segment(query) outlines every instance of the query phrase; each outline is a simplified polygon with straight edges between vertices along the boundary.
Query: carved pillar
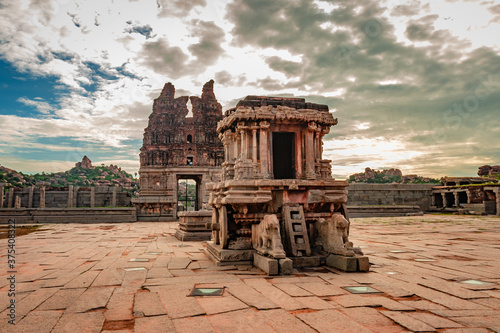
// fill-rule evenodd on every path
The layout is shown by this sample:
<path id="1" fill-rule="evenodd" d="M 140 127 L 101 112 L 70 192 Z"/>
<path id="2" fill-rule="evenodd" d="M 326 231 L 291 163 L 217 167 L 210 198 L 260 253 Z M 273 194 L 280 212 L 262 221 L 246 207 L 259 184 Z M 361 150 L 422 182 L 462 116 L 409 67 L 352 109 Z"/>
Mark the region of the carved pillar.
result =
<path id="1" fill-rule="evenodd" d="M 73 197 L 74 193 L 73 189 L 73 185 L 69 185 L 68 190 L 68 197 L 67 208 L 72 208 L 73 206 Z"/>
<path id="2" fill-rule="evenodd" d="M 260 137 L 260 156 L 261 172 L 264 179 L 269 179 L 270 175 L 269 168 L 270 153 L 268 141 L 268 134 L 270 125 L 269 122 L 263 121 L 260 124 L 260 129 L 259 133 Z"/>
<path id="3" fill-rule="evenodd" d="M 253 128 L 255 129 L 252 129 L 252 160 L 253 162 L 257 162 L 257 148 L 258 150 L 257 143 L 257 129 Z"/>
<path id="4" fill-rule="evenodd" d="M 39 207 L 41 208 L 45 208 L 46 204 L 45 197 L 45 187 L 42 186 L 40 189 L 40 202 Z"/>
<path id="5" fill-rule="evenodd" d="M 95 187 L 91 187 L 90 190 L 90 207 L 93 208 L 95 207 Z"/>
<path id="6" fill-rule="evenodd" d="M 15 199 L 14 208 L 18 209 L 21 208 L 21 198 L 18 196 L 16 196 Z"/>
<path id="7" fill-rule="evenodd" d="M 320 133 L 318 130 L 315 134 L 315 156 L 316 162 L 319 162 L 321 159 L 321 154 L 320 156 L 321 148 L 321 142 Z"/>
<path id="8" fill-rule="evenodd" d="M 447 205 L 447 200 L 446 195 L 443 191 L 441 194 L 443 202 L 443 208 L 446 208 L 448 204 Z"/>
<path id="9" fill-rule="evenodd" d="M 0 186 L 0 208 L 4 208 L 4 186 L 2 186 L 4 185 Z"/>
<path id="10" fill-rule="evenodd" d="M 303 166 L 302 159 L 303 161 L 302 152 L 302 136 L 303 138 L 302 132 L 298 132 L 296 133 L 295 134 L 295 162 L 296 178 L 299 179 L 303 178 Z"/>
<path id="11" fill-rule="evenodd" d="M 14 188 L 10 188 L 9 191 L 8 195 L 8 199 L 7 208 L 11 208 L 13 207 L 14 193 Z"/>
<path id="12" fill-rule="evenodd" d="M 316 179 L 315 168 L 315 159 L 314 134 L 316 130 L 317 126 L 314 122 L 310 122 L 307 129 L 306 134 L 306 178 L 311 180 Z"/>
<path id="13" fill-rule="evenodd" d="M 454 204 L 456 208 L 457 206 L 457 209 L 460 205 L 459 197 L 459 193 L 457 192 L 452 193 L 454 194 Z"/>
<path id="14" fill-rule="evenodd" d="M 115 186 L 113 187 L 112 188 L 112 201 L 111 205 L 112 207 L 116 207 L 117 205 L 117 187 Z"/>
<path id="15" fill-rule="evenodd" d="M 34 190 L 34 186 L 32 185 L 29 189 L 28 206 L 28 208 L 32 208 L 33 206 L 33 200 Z"/>
<path id="16" fill-rule="evenodd" d="M 248 155 L 246 137 L 246 131 L 245 129 L 241 129 L 240 133 L 241 137 L 241 159 L 244 160 L 248 159 Z"/>
<path id="17" fill-rule="evenodd" d="M 78 196 L 79 186 L 75 186 L 74 189 L 73 203 L 72 207 L 78 207 Z"/>
<path id="18" fill-rule="evenodd" d="M 234 150 L 235 158 L 236 160 L 241 159 L 242 159 L 241 152 L 241 136 L 238 135 L 238 133 L 235 133 L 235 142 L 234 146 L 235 152 Z"/>

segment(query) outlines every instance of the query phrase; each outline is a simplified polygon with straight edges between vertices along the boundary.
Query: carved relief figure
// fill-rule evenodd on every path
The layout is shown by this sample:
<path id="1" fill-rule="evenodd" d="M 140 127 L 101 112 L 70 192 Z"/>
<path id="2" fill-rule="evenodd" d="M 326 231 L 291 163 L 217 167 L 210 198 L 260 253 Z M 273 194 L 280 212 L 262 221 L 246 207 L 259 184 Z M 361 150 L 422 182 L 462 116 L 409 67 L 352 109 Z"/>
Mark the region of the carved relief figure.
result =
<path id="1" fill-rule="evenodd" d="M 281 241 L 279 221 L 274 213 L 269 215 L 265 215 L 263 219 L 260 224 L 253 227 L 253 235 L 252 233 L 253 246 L 258 252 L 265 255 L 269 255 L 275 258 L 286 258 L 286 254 Z"/>
<path id="2" fill-rule="evenodd" d="M 316 222 L 316 227 L 318 235 L 316 244 L 322 247 L 325 252 L 330 253 L 348 256 L 353 256 L 357 253 L 362 253 L 358 248 L 353 248 L 353 244 L 348 239 L 349 223 L 342 214 L 334 214 L 329 220 L 321 219 Z"/>

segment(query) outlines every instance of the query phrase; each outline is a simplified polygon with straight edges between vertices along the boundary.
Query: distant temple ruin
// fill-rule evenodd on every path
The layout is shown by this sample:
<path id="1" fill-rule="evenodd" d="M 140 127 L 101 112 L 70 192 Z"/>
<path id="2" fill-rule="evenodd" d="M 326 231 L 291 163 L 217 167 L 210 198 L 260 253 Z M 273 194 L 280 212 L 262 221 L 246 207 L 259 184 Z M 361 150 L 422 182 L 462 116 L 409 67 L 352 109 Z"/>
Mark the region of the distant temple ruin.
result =
<path id="1" fill-rule="evenodd" d="M 133 199 L 133 204 L 138 208 L 138 220 L 157 221 L 173 221 L 178 219 L 177 212 L 185 210 L 198 210 L 208 203 L 208 196 L 205 187 L 206 182 L 220 180 L 221 165 L 224 160 L 224 153 L 222 144 L 217 136 L 216 129 L 217 124 L 222 118 L 222 106 L 218 103 L 213 91 L 214 80 L 211 80 L 204 85 L 201 97 L 193 96 L 183 96 L 175 98 L 175 87 L 170 83 L 165 84 L 159 97 L 154 100 L 153 111 L 150 115 L 148 125 L 144 133 L 143 145 L 140 154 L 140 192 L 139 197 Z"/>

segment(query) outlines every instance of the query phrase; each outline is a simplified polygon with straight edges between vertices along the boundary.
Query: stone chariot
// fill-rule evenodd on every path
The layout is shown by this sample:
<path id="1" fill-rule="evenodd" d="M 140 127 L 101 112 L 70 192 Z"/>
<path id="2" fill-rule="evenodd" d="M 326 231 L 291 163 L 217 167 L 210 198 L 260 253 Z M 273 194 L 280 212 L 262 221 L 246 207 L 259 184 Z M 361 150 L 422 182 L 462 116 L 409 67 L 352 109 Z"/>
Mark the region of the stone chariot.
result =
<path id="1" fill-rule="evenodd" d="M 346 271 L 369 271 L 369 260 L 348 240 L 350 220 L 345 205 L 347 201 L 347 182 L 333 179 L 331 175 L 331 161 L 323 159 L 323 138 L 337 122 L 330 112 L 327 105 L 308 103 L 299 98 L 287 98 L 248 96 L 239 102 L 236 107 L 227 111 L 224 118 L 218 123 L 217 131 L 224 146 L 224 157 L 222 182 L 206 184 L 210 193 L 209 204 L 212 208 L 212 221 L 206 225 L 212 232 L 212 239 L 208 243 L 206 252 L 218 265 L 253 264 L 270 274 L 291 274 L 293 267 L 317 266 L 325 264 Z"/>

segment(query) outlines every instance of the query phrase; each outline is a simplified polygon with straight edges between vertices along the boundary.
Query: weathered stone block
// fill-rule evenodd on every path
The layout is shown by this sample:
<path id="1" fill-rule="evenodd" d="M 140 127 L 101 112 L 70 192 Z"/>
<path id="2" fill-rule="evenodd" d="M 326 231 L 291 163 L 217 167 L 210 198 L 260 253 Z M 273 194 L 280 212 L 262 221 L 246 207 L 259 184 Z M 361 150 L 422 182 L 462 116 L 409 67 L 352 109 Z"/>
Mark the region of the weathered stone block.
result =
<path id="1" fill-rule="evenodd" d="M 292 260 L 288 258 L 283 258 L 285 259 L 280 259 L 278 260 L 279 266 L 279 273 L 282 275 L 288 275 L 292 273 L 293 267 L 293 262 Z"/>
<path id="2" fill-rule="evenodd" d="M 356 257 L 350 257 L 332 254 L 331 254 L 327 257 L 326 262 L 326 264 L 331 267 L 347 272 L 353 272 L 357 271 L 358 263 L 358 261 Z"/>
<path id="3" fill-rule="evenodd" d="M 322 257 L 316 256 L 313 256 L 309 257 L 293 257 L 291 258 L 293 262 L 293 267 L 315 267 L 320 266 L 321 258 Z"/>
<path id="4" fill-rule="evenodd" d="M 358 261 L 358 270 L 362 272 L 368 272 L 370 267 L 369 258 L 364 256 L 359 256 L 361 257 L 357 257 Z"/>
<path id="5" fill-rule="evenodd" d="M 254 266 L 255 266 L 261 269 L 269 275 L 278 275 L 279 271 L 279 269 L 278 260 L 269 258 L 256 253 L 255 253 L 253 258 Z M 283 260 L 287 260 L 285 259 L 280 259 Z"/>

